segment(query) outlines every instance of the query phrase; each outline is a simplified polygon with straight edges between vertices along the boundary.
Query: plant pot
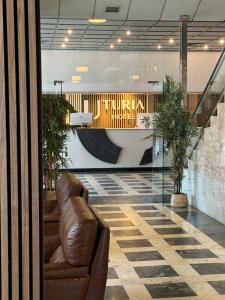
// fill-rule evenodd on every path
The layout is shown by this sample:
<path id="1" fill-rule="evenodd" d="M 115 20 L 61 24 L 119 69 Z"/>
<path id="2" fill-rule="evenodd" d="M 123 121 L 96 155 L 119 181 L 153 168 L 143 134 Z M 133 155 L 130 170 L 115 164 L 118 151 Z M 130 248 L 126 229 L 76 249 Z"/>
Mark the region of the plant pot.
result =
<path id="1" fill-rule="evenodd" d="M 182 207 L 186 207 L 188 205 L 188 201 L 187 194 L 183 193 L 179 193 L 181 194 L 172 194 L 171 201 L 171 206 L 174 207 L 180 208 Z"/>
<path id="2" fill-rule="evenodd" d="M 55 200 L 56 198 L 56 192 L 54 191 L 44 191 L 44 200 L 48 201 L 49 200 Z"/>

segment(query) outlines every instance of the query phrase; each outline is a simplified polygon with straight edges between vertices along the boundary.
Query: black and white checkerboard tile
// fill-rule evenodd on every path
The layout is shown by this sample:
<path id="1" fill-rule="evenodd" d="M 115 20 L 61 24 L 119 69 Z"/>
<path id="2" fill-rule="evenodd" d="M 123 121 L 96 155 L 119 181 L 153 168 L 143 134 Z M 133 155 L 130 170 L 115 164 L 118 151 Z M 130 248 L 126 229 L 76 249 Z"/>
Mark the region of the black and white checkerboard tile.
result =
<path id="1" fill-rule="evenodd" d="M 111 228 L 110 256 L 108 277 L 105 300 L 119 300 L 176 299 L 189 300 L 193 299 L 210 300 L 225 299 L 225 248 L 220 245 L 211 239 L 197 228 L 186 221 L 175 212 L 167 206 L 155 203 L 147 204 L 121 204 L 93 205 L 98 213 L 104 218 Z"/>
<path id="2" fill-rule="evenodd" d="M 98 174 L 76 174 L 88 189 L 89 189 L 90 195 L 99 196 L 110 196 L 115 195 L 119 196 L 124 195 L 125 196 L 134 195 L 155 195 L 162 194 L 162 189 L 164 189 L 164 194 L 170 194 L 173 190 L 173 186 L 169 174 L 162 175 L 162 173 L 156 172 L 151 172 L 147 173 L 132 173 Z"/>

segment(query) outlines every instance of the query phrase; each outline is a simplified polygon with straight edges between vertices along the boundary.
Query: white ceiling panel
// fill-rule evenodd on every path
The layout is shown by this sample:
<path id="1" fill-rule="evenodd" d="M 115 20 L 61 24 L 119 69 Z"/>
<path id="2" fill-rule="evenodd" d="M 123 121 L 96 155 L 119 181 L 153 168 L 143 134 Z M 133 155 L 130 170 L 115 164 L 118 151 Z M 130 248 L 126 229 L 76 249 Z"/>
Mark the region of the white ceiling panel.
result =
<path id="1" fill-rule="evenodd" d="M 165 0 L 133 0 L 131 4 L 131 5 L 128 18 L 130 20 L 158 20 L 160 17 L 164 4 Z"/>
<path id="2" fill-rule="evenodd" d="M 59 1 L 60 0 L 41 0 L 40 3 L 40 10 L 41 16 L 46 18 L 47 17 L 58 17 Z"/>
<path id="3" fill-rule="evenodd" d="M 127 13 L 128 13 L 129 3 L 131 1 L 127 0 L 96 0 L 95 14 L 95 18 L 104 18 L 112 20 L 122 20 L 126 19 Z M 119 12 L 117 13 L 106 13 L 106 7 L 119 7 Z"/>
<path id="4" fill-rule="evenodd" d="M 71 17 L 81 19 L 88 19 L 92 17 L 93 15 L 95 0 L 61 0 L 60 3 L 60 16 L 63 17 Z"/>
<path id="5" fill-rule="evenodd" d="M 225 0 L 202 0 L 200 3 L 200 4 L 195 17 L 194 20 L 203 21 L 224 21 L 225 19 Z"/>
<path id="6" fill-rule="evenodd" d="M 161 19 L 162 20 L 179 20 L 181 15 L 189 15 L 190 19 L 194 18 L 193 17 L 199 2 L 199 0 L 167 0 L 165 5 Z"/>

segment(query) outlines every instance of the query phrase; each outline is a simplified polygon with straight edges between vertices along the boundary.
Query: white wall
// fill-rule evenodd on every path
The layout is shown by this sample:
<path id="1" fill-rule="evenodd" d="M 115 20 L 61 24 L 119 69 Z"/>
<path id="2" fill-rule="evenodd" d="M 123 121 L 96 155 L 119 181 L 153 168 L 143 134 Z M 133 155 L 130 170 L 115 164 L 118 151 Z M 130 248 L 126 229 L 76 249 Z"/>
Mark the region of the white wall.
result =
<path id="1" fill-rule="evenodd" d="M 153 91 L 153 86 L 148 84 L 147 81 L 152 80 L 158 80 L 161 82 L 165 79 L 165 74 L 171 74 L 177 80 L 179 80 L 179 52 L 135 52 L 113 51 L 87 51 L 53 50 L 42 50 L 42 84 L 43 92 L 56 92 L 56 87 L 52 84 L 55 79 L 65 81 L 63 88 L 64 92 L 146 92 Z M 220 53 L 214 52 L 190 52 L 188 55 L 188 92 L 201 92 L 204 88 L 216 63 Z M 88 73 L 78 73 L 74 70 L 76 66 L 86 66 L 90 69 Z M 70 79 L 75 75 L 81 75 L 82 79 L 80 84 L 73 84 Z M 134 80 L 129 77 L 133 75 L 139 75 L 141 80 Z M 160 90 L 161 86 L 154 88 L 155 91 Z"/>

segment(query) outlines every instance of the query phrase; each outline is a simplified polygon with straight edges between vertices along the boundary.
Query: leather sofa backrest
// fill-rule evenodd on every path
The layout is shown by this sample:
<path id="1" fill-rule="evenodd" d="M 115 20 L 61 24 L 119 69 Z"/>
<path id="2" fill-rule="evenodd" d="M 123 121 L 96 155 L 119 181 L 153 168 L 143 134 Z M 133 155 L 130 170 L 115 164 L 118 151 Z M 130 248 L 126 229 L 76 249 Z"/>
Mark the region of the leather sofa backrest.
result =
<path id="1" fill-rule="evenodd" d="M 93 213 L 88 206 L 86 202 L 83 198 L 79 197 L 73 197 L 68 199 L 65 204 L 62 211 L 60 219 L 59 231 L 62 247 L 63 253 L 65 258 L 68 263 L 74 266 L 86 266 L 90 264 L 92 258 L 96 237 L 98 227 L 98 223 Z"/>
<path id="2" fill-rule="evenodd" d="M 78 196 L 82 196 L 84 190 L 84 186 L 83 185 L 78 178 L 73 175 L 72 173 L 67 172 L 63 174 L 58 181 L 56 187 L 56 197 L 58 201 L 58 203 L 59 209 L 63 209 L 62 208 L 69 197 Z"/>

